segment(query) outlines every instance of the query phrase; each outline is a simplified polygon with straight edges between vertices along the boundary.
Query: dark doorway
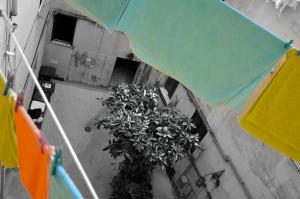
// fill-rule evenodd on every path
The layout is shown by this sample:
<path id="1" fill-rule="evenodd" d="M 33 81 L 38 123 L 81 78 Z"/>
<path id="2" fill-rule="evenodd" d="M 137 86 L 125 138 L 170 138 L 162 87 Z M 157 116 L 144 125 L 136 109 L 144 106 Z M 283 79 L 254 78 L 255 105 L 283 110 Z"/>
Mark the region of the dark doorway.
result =
<path id="1" fill-rule="evenodd" d="M 130 84 L 132 83 L 137 70 L 139 65 L 139 62 L 134 61 L 126 59 L 120 58 L 118 57 L 116 61 L 115 65 L 110 82 L 111 86 L 116 85 L 121 83 L 125 83 Z"/>
<path id="2" fill-rule="evenodd" d="M 194 134 L 198 134 L 199 136 L 199 141 L 201 141 L 204 137 L 206 135 L 207 131 L 206 127 L 199 114 L 196 110 L 194 114 L 193 113 L 192 119 L 191 117 L 193 123 L 195 124 L 196 128 L 192 128 L 192 129 L 191 133 Z"/>
<path id="3" fill-rule="evenodd" d="M 194 134 L 198 134 L 199 136 L 199 142 L 201 142 L 207 133 L 207 129 L 204 123 L 197 110 L 196 110 L 191 119 L 193 120 L 191 121 L 195 124 L 196 128 L 192 128 L 191 133 Z M 195 150 L 195 148 L 192 148 L 190 151 L 192 154 Z"/>
<path id="4" fill-rule="evenodd" d="M 165 89 L 166 89 L 168 93 L 168 97 L 171 99 L 175 91 L 179 84 L 180 83 L 176 80 L 170 77 L 169 76 L 165 84 Z"/>

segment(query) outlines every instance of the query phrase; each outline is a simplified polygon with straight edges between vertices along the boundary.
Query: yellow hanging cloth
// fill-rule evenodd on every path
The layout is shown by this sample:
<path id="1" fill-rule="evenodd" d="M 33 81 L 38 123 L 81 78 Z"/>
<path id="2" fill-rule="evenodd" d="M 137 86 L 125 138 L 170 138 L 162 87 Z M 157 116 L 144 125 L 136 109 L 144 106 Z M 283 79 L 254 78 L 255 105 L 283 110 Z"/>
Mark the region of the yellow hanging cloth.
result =
<path id="1" fill-rule="evenodd" d="M 16 168 L 18 165 L 18 154 L 15 127 L 14 110 L 15 104 L 14 100 L 11 95 L 11 94 L 10 90 L 7 95 L 8 96 L 3 96 L 3 92 L 5 85 L 5 78 L 1 71 L 0 72 L 0 164 L 4 166 L 6 168 Z"/>
<path id="2" fill-rule="evenodd" d="M 295 160 L 300 161 L 300 56 L 297 55 L 297 49 L 291 49 L 287 55 L 286 60 L 269 84 L 249 109 L 245 112 L 240 121 L 241 126 L 248 132 L 268 145 Z"/>

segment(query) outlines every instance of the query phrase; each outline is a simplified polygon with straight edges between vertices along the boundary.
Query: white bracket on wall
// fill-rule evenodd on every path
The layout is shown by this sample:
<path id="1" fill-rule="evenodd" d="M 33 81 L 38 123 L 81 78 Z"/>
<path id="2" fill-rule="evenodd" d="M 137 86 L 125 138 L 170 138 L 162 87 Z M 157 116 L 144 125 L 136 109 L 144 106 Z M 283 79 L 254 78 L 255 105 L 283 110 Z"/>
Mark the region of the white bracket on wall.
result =
<path id="1" fill-rule="evenodd" d="M 15 56 L 15 52 L 6 51 L 4 54 L 7 56 Z"/>

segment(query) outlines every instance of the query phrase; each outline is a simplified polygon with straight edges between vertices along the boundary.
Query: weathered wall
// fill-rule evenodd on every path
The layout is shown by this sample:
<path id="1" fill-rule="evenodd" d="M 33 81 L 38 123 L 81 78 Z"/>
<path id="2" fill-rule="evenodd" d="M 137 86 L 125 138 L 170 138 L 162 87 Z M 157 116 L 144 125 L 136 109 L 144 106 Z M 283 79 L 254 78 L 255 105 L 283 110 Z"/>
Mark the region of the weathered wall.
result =
<path id="1" fill-rule="evenodd" d="M 285 199 L 283 198 L 295 199 L 300 197 L 300 176 L 290 159 L 273 150 L 244 131 L 240 128 L 237 118 L 237 113 L 225 107 L 214 107 L 207 117 L 210 124 L 226 154 L 230 155 L 231 158 L 236 166 L 254 198 L 263 198 L 270 199 L 279 198 Z M 204 160 L 209 157 L 216 157 L 215 153 L 204 153 L 203 156 L 204 161 L 199 160 L 197 163 L 200 169 L 204 169 L 204 163 L 211 168 L 215 162 Z M 221 178 L 222 184 L 227 184 L 227 180 Z M 226 190 L 230 192 L 234 190 L 234 186 Z M 212 145 L 208 145 L 207 150 L 214 146 Z M 231 198 L 238 198 L 235 194 Z M 225 172 L 229 172 L 227 168 Z"/>
<path id="2" fill-rule="evenodd" d="M 29 62 L 34 68 L 35 73 L 38 74 L 40 67 L 44 48 L 43 45 L 44 36 L 43 32 L 43 28 L 46 21 L 46 17 L 49 9 L 48 5 L 47 0 L 45 6 L 42 10 L 42 12 L 38 13 L 39 9 L 39 1 L 33 0 L 29 0 L 25 1 L 18 1 L 18 15 L 11 20 L 18 25 L 18 26 L 14 33 L 24 51 L 27 58 Z M 17 69 L 15 82 L 16 84 L 16 92 L 26 87 L 25 94 L 26 92 L 25 101 L 25 106 L 28 107 L 29 103 L 34 87 L 30 77 L 27 82 L 28 71 L 25 66 L 23 60 L 21 60 L 20 54 L 17 50 L 16 57 L 16 67 Z M 0 54 L 3 55 L 4 51 L 5 41 L 5 27 L 1 18 L 0 23 Z M 1 69 L 5 70 L 4 61 L 3 57 L 0 56 Z M 0 2 L 0 8 L 6 8 L 6 0 Z M 11 39 L 10 46 L 10 51 L 14 51 L 15 45 Z M 13 63 L 13 58 L 11 58 L 11 63 Z"/>
<path id="3" fill-rule="evenodd" d="M 167 175 L 166 174 L 165 170 L 161 170 L 161 168 L 160 167 L 156 167 L 153 172 L 152 177 L 152 185 L 153 199 L 177 199 L 176 195 Z"/>
<path id="4" fill-rule="evenodd" d="M 211 111 L 207 111 L 207 119 L 219 142 L 224 151 L 232 160 L 253 197 L 253 198 L 276 199 L 278 198 L 283 199 L 287 198 L 292 199 L 296 199 L 300 197 L 299 186 L 300 188 L 300 178 L 299 173 L 290 159 L 273 150 L 256 139 L 241 129 L 237 120 L 238 116 L 236 112 L 225 107 L 212 107 Z M 198 157 L 196 154 L 196 164 L 201 174 L 204 175 L 225 169 L 225 173 L 221 177 L 221 185 L 217 188 L 210 188 L 213 198 L 217 199 L 219 198 L 238 199 L 247 198 L 232 169 L 227 162 L 224 161 L 210 135 L 208 134 L 202 142 L 202 146 L 206 149 Z M 175 164 L 176 172 L 174 178 L 176 182 L 181 175 L 187 176 L 193 184 L 193 190 L 197 194 L 189 198 L 203 198 L 201 191 L 195 184 L 198 178 L 193 168 L 188 168 L 189 160 L 185 159 Z M 210 176 L 207 176 L 205 181 L 210 184 Z"/>
<path id="5" fill-rule="evenodd" d="M 298 172 L 291 160 L 276 152 L 241 129 L 238 122 L 238 113 L 225 107 L 211 107 L 197 98 L 196 101 L 204 113 L 219 143 L 225 154 L 229 156 L 233 163 L 236 167 L 247 187 L 254 198 L 275 199 L 283 199 L 287 198 L 292 199 L 298 199 L 300 196 L 300 177 Z M 247 197 L 230 165 L 223 159 L 210 134 L 207 134 L 201 143 L 205 150 L 200 153 L 194 153 L 195 162 L 202 176 L 225 169 L 224 173 L 221 177 L 221 185 L 215 189 L 211 180 L 211 176 L 206 176 L 206 182 L 208 185 L 208 189 L 214 199 L 242 199 Z M 194 183 L 199 179 L 194 169 L 191 165 L 189 159 L 183 159 L 174 165 L 176 172 L 173 178 L 175 182 L 179 185 L 178 180 L 183 175 L 187 177 L 191 183 L 193 192 L 188 198 L 191 199 L 201 199 L 205 198 L 206 190 L 202 188 L 198 188 Z M 178 101 L 176 109 L 189 117 L 192 116 L 196 108 L 183 86 L 179 84 L 170 101 Z M 167 77 L 163 74 L 153 69 L 150 74 L 148 83 L 154 83 L 157 81 L 163 86 Z"/>
<path id="6" fill-rule="evenodd" d="M 129 43 L 125 35 L 117 31 L 110 33 L 99 25 L 83 16 L 71 7 L 69 4 L 62 0 L 63 1 L 53 1 L 52 6 L 51 7 L 55 10 L 59 10 L 78 17 L 74 38 L 73 46 L 61 45 L 51 41 L 52 30 L 53 26 L 53 15 L 50 16 L 47 32 L 45 54 L 44 53 L 43 65 L 56 68 L 56 75 L 67 80 L 91 84 L 92 85 L 108 86 L 115 63 L 116 57 L 126 58 L 128 54 L 132 52 L 129 47 Z M 85 58 L 92 58 L 94 67 L 89 67 L 82 63 Z"/>
<path id="7" fill-rule="evenodd" d="M 180 84 L 179 84 L 173 95 L 171 99 L 171 101 L 175 101 L 178 102 L 176 106 L 177 111 L 178 110 L 183 114 L 190 118 L 190 116 L 191 118 L 196 110 L 196 108 L 189 97 L 185 88 Z"/>

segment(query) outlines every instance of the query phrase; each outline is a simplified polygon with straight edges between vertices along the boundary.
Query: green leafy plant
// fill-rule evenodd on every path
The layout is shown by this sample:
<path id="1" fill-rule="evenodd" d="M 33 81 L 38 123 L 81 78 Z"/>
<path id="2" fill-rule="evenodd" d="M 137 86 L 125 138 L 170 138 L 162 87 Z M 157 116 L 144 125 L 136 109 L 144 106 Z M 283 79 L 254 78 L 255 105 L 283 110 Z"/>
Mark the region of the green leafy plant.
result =
<path id="1" fill-rule="evenodd" d="M 157 164 L 163 167 L 168 166 L 182 158 L 192 150 L 199 148 L 199 136 L 190 133 L 191 129 L 195 127 L 191 120 L 169 107 L 161 106 L 158 101 L 158 95 L 156 87 L 121 84 L 113 87 L 111 96 L 103 101 L 103 105 L 109 108 L 109 115 L 104 119 L 98 121 L 97 126 L 100 127 L 101 125 L 113 135 L 113 139 L 110 140 L 108 146 L 103 150 L 108 150 L 111 155 L 115 158 L 121 156 L 127 158 L 130 162 L 134 162 L 136 158 L 141 156 L 150 161 L 153 165 Z"/>
<path id="2" fill-rule="evenodd" d="M 195 127 L 191 120 L 169 107 L 159 105 L 158 95 L 156 87 L 121 84 L 112 88 L 112 95 L 103 101 L 103 105 L 109 109 L 109 113 L 107 117 L 99 121 L 95 124 L 99 129 L 102 125 L 114 137 L 109 140 L 109 145 L 102 150 L 108 151 L 113 158 L 124 157 L 124 161 L 119 164 L 119 173 L 112 180 L 112 189 L 111 199 L 152 199 L 152 194 L 151 177 L 154 165 L 159 165 L 168 169 L 172 168 L 172 164 L 199 147 L 199 139 L 198 135 L 190 134 L 191 130 Z"/>

